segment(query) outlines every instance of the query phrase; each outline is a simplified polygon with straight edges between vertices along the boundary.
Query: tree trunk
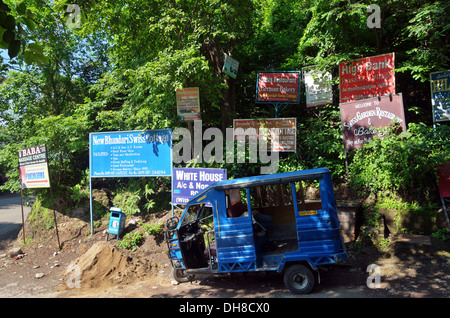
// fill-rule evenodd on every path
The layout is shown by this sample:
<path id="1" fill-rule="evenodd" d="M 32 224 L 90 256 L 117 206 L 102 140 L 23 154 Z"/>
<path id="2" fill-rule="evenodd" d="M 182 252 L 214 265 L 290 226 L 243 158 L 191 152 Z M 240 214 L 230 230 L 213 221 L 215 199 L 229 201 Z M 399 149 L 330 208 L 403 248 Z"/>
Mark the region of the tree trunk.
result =
<path id="1" fill-rule="evenodd" d="M 221 90 L 222 97 L 221 102 L 221 126 L 223 132 L 225 132 L 225 129 L 231 125 L 233 117 L 236 111 L 235 106 L 235 80 L 222 73 L 222 69 L 224 64 L 225 57 L 225 53 L 220 43 L 217 39 L 208 39 L 203 42 L 203 47 L 207 54 L 207 56 L 214 68 L 215 72 L 218 77 L 223 79 L 224 83 L 226 84 L 226 88 Z"/>

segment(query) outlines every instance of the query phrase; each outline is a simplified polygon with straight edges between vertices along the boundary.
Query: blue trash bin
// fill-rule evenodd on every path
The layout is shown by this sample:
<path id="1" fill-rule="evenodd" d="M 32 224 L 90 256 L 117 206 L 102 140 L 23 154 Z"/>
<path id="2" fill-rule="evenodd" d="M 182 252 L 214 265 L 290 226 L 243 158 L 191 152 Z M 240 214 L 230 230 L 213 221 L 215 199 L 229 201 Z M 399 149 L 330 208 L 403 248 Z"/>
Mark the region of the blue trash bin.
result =
<path id="1" fill-rule="evenodd" d="M 121 208 L 112 207 L 110 210 L 111 213 L 110 216 L 107 238 L 108 241 L 109 239 L 109 234 L 113 234 L 116 235 L 117 240 L 125 227 L 126 218 L 126 214 L 122 212 Z"/>

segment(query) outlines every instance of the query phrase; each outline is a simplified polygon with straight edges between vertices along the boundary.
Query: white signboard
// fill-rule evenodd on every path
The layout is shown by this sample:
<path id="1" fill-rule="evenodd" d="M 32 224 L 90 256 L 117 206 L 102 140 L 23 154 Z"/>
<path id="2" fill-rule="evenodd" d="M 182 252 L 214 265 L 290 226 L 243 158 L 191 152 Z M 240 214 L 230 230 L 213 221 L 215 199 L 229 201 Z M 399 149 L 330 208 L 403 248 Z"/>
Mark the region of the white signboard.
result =
<path id="1" fill-rule="evenodd" d="M 331 82 L 332 78 L 331 74 L 328 72 L 319 70 L 312 67 L 303 68 L 303 76 L 305 84 L 306 92 L 305 90 L 306 98 L 306 106 L 309 107 L 321 106 L 322 105 L 331 104 L 333 100 L 332 90 L 332 86 Z"/>

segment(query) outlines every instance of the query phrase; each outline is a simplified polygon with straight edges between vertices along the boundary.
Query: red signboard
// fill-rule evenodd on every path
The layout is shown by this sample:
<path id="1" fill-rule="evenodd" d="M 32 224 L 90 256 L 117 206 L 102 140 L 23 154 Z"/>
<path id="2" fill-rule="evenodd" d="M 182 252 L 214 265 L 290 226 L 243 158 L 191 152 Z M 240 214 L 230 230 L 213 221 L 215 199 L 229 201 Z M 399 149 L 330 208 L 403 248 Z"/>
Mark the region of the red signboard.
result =
<path id="1" fill-rule="evenodd" d="M 343 103 L 389 94 L 395 94 L 394 58 L 394 53 L 364 58 L 340 64 L 339 68 L 340 76 L 340 102 Z"/>
<path id="2" fill-rule="evenodd" d="M 437 175 L 437 181 L 439 192 L 441 198 L 450 198 L 450 163 L 447 163 L 447 164 L 439 166 L 434 167 L 436 171 Z"/>
<path id="3" fill-rule="evenodd" d="M 256 103 L 299 103 L 300 79 L 300 71 L 292 71 L 290 72 L 258 72 L 256 99 Z"/>
<path id="4" fill-rule="evenodd" d="M 341 118 L 345 145 L 345 149 L 362 148 L 363 144 L 373 139 L 373 137 L 379 133 L 377 128 L 386 127 L 390 125 L 392 121 L 397 121 L 405 132 L 406 126 L 404 116 L 402 94 L 372 98 L 364 100 L 346 103 L 340 105 Z"/>

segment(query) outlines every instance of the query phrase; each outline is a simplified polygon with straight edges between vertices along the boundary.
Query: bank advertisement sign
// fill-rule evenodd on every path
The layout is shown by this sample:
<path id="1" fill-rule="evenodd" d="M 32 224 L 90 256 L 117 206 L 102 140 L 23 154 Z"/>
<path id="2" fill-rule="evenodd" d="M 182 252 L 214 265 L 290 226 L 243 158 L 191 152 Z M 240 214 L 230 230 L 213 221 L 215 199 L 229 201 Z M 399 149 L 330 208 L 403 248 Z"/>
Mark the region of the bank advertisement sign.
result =
<path id="1" fill-rule="evenodd" d="M 363 144 L 372 140 L 374 136 L 379 134 L 378 128 L 389 126 L 392 121 L 398 122 L 404 131 L 406 131 L 406 127 L 403 104 L 402 93 L 397 95 L 377 97 L 354 102 L 346 103 L 340 105 L 341 120 L 342 124 L 345 149 L 362 148 Z"/>
<path id="2" fill-rule="evenodd" d="M 128 131 L 112 132 L 90 133 L 90 169 L 91 177 L 138 177 L 161 176 L 172 176 L 172 135 L 170 129 L 157 129 L 159 130 L 141 131 Z"/>
<path id="3" fill-rule="evenodd" d="M 173 177 L 172 204 L 186 204 L 192 196 L 194 196 L 211 185 L 217 182 L 222 181 L 227 179 L 226 169 L 198 168 L 174 168 Z"/>
<path id="4" fill-rule="evenodd" d="M 268 71 L 266 72 L 259 72 L 257 77 L 256 98 L 256 103 L 276 103 L 295 104 L 299 103 L 300 89 L 300 71 L 278 72 L 279 71 L 273 72 Z"/>
<path id="5" fill-rule="evenodd" d="M 19 172 L 20 182 L 21 188 L 50 188 L 50 179 L 48 169 L 46 146 L 44 143 L 40 145 L 34 146 L 26 148 L 19 150 L 18 154 L 19 164 Z"/>
<path id="6" fill-rule="evenodd" d="M 340 103 L 350 102 L 390 94 L 395 94 L 395 85 L 394 60 L 394 53 L 391 53 L 382 55 L 364 58 L 342 63 L 339 65 L 340 83 Z"/>
<path id="7" fill-rule="evenodd" d="M 331 73 L 324 71 L 319 70 L 314 67 L 306 67 L 302 69 L 303 75 L 303 79 L 305 84 L 306 106 L 308 107 L 312 107 L 330 104 L 333 102 L 332 85 L 331 81 L 332 79 Z"/>
<path id="8" fill-rule="evenodd" d="M 430 74 L 431 94 L 433 114 L 433 118 L 434 122 L 446 121 L 450 121 L 450 70 L 444 72 L 435 72 Z"/>

